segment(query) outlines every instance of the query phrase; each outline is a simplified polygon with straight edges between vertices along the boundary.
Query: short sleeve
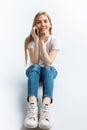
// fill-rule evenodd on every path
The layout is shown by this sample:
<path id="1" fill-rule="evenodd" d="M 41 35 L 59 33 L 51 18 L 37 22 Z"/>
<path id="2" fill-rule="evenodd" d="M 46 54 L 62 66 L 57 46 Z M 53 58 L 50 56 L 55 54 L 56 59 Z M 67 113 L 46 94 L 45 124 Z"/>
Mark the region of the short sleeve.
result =
<path id="1" fill-rule="evenodd" d="M 33 41 L 28 44 L 28 48 L 34 48 L 35 44 Z"/>
<path id="2" fill-rule="evenodd" d="M 60 50 L 61 46 L 60 48 L 61 45 L 60 40 L 55 39 L 57 38 L 52 38 L 51 43 L 51 49 L 52 49 Z"/>

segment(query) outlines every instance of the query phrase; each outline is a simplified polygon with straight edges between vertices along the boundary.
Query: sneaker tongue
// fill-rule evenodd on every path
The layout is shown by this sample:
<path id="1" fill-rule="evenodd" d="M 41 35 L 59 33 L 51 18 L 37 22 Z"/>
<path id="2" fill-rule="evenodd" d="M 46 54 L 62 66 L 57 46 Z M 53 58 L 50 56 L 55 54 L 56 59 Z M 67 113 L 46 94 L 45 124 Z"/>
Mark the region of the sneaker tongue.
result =
<path id="1" fill-rule="evenodd" d="M 47 106 L 48 106 L 48 104 L 44 104 Z"/>
<path id="2" fill-rule="evenodd" d="M 30 103 L 31 108 L 34 109 L 35 107 L 35 103 Z"/>
<path id="3" fill-rule="evenodd" d="M 31 105 L 35 103 L 30 103 Z"/>

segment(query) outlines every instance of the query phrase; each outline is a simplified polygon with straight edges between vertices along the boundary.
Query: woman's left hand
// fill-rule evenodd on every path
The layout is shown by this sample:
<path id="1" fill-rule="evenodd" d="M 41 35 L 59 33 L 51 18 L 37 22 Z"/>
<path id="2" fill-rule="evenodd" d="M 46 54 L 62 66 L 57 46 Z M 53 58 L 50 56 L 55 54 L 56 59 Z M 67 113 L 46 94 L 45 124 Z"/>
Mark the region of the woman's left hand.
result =
<path id="1" fill-rule="evenodd" d="M 49 35 L 45 34 L 44 35 L 40 37 L 40 42 L 42 43 L 47 41 L 49 37 Z"/>

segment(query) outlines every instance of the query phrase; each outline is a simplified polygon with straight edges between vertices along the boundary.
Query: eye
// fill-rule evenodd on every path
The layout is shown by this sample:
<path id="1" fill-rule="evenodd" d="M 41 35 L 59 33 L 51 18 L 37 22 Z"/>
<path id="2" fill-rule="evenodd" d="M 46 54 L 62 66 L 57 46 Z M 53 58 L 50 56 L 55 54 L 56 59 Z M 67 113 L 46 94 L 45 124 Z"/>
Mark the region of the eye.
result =
<path id="1" fill-rule="evenodd" d="M 38 20 L 37 22 L 36 20 L 36 24 L 40 24 L 42 22 Z"/>
<path id="2" fill-rule="evenodd" d="M 48 21 L 49 20 L 44 20 L 44 23 L 47 23 Z"/>

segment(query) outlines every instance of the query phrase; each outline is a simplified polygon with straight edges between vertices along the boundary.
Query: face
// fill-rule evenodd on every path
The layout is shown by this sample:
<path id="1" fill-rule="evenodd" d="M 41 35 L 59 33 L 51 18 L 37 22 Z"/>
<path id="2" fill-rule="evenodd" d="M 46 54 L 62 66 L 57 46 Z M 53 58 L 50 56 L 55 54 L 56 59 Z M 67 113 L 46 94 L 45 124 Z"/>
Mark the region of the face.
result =
<path id="1" fill-rule="evenodd" d="M 49 21 L 48 17 L 44 15 L 40 15 L 37 20 L 36 23 L 37 28 L 39 29 L 39 33 L 41 36 L 45 34 L 49 34 L 49 30 L 51 27 L 50 21 Z"/>

